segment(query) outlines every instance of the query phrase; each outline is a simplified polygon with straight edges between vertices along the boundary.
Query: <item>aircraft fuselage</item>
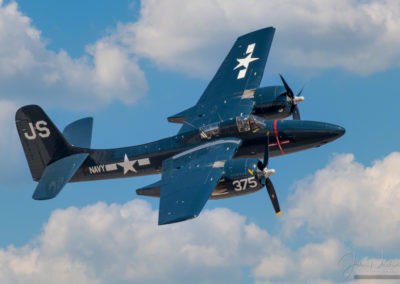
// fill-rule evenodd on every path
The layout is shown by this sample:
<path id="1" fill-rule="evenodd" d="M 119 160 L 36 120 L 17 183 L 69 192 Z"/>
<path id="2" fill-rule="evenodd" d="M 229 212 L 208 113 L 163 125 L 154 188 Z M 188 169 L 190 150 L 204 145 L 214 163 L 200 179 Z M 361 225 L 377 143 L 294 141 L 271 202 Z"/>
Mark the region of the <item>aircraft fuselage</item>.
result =
<path id="1" fill-rule="evenodd" d="M 162 167 L 162 161 L 186 150 L 216 139 L 227 137 L 237 137 L 243 141 L 234 158 L 262 158 L 269 135 L 269 151 L 271 157 L 283 155 L 321 146 L 338 138 L 344 134 L 344 128 L 331 124 L 313 121 L 277 120 L 273 121 L 257 118 L 259 126 L 251 125 L 240 125 L 240 118 L 209 127 L 204 127 L 202 131 L 195 130 L 142 145 L 111 149 L 78 149 L 80 153 L 85 152 L 90 154 L 70 182 L 97 180 L 160 174 Z M 264 123 L 264 128 L 260 127 Z"/>

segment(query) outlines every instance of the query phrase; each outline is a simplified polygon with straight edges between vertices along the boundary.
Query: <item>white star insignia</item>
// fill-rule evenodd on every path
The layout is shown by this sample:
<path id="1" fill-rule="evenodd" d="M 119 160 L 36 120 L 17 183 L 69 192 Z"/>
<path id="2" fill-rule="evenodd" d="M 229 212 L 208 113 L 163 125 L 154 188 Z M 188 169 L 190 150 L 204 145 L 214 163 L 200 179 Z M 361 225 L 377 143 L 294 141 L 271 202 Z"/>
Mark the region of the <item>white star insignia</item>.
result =
<path id="1" fill-rule="evenodd" d="M 239 64 L 233 69 L 235 70 L 243 66 L 246 70 L 247 69 L 250 63 L 259 59 L 260 58 L 254 58 L 252 57 L 252 53 L 250 53 L 244 58 L 240 59 L 236 59 L 238 62 Z"/>
<path id="2" fill-rule="evenodd" d="M 129 171 L 131 171 L 135 173 L 138 172 L 134 169 L 133 165 L 138 161 L 136 160 L 130 161 L 128 158 L 127 154 L 125 154 L 124 159 L 124 161 L 120 163 L 117 164 L 122 167 L 123 167 L 124 171 L 124 175 Z"/>

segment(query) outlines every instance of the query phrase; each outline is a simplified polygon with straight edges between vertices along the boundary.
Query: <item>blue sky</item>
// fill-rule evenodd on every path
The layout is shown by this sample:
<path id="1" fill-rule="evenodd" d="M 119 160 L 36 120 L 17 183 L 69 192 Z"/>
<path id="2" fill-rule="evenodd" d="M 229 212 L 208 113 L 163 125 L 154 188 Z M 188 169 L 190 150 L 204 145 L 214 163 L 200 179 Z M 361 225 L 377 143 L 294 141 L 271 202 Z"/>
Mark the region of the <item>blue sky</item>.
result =
<path id="1" fill-rule="evenodd" d="M 339 262 L 348 251 L 362 259 L 355 268 L 358 273 L 399 273 L 400 217 L 397 210 L 400 199 L 400 157 L 398 153 L 400 134 L 396 131 L 399 104 L 400 30 L 400 4 L 395 0 L 358 2 L 338 1 L 187 1 L 138 1 L 86 1 L 79 3 L 68 1 L 4 1 L 0 9 L 0 79 L 3 89 L 0 100 L 1 151 L 4 163 L 0 167 L 1 186 L 0 245 L 0 282 L 5 283 L 22 283 L 32 279 L 38 283 L 59 281 L 89 283 L 129 282 L 154 283 L 166 278 L 171 284 L 193 279 L 194 283 L 317 283 L 358 283 L 343 277 L 343 271 L 348 265 Z M 255 29 L 273 25 L 277 30 L 261 86 L 280 84 L 278 72 L 282 73 L 295 92 L 303 87 L 306 101 L 299 106 L 303 119 L 331 122 L 345 127 L 347 132 L 341 139 L 317 149 L 272 159 L 270 163 L 277 171 L 273 178 L 283 213 L 279 218 L 275 215 L 265 190 L 244 197 L 208 202 L 202 215 L 195 220 L 158 229 L 156 222 L 158 199 L 136 198 L 135 189 L 158 180 L 157 176 L 74 184 L 69 184 L 55 200 L 39 202 L 30 199 L 35 185 L 31 179 L 12 120 L 17 107 L 30 103 L 40 104 L 60 129 L 72 121 L 88 115 L 94 117 L 93 148 L 118 147 L 144 143 L 175 134 L 179 126 L 167 122 L 167 117 L 191 106 L 196 102 L 236 38 Z M 386 271 L 378 271 L 382 256 L 392 266 Z M 159 273 L 152 271 L 154 263 L 161 267 Z"/>

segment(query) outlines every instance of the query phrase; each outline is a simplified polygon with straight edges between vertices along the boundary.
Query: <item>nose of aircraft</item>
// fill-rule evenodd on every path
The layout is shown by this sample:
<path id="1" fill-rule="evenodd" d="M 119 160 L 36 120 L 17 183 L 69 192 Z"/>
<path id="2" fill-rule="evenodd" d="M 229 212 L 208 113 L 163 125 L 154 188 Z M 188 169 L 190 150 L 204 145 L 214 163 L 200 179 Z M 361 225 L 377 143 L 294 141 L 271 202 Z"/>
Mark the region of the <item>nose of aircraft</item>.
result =
<path id="1" fill-rule="evenodd" d="M 337 139 L 345 134 L 345 130 L 343 127 L 333 124 L 328 123 L 311 121 L 293 120 L 284 120 L 286 121 L 281 121 L 281 123 L 278 127 L 283 136 L 291 137 L 298 143 L 303 144 L 307 144 L 312 147 L 322 145 Z"/>
<path id="2" fill-rule="evenodd" d="M 308 122 L 305 127 L 308 127 L 308 130 L 304 131 L 309 135 L 308 139 L 304 137 L 306 141 L 307 140 L 312 143 L 316 143 L 318 147 L 319 146 L 333 141 L 344 135 L 345 131 L 346 130 L 342 127 L 334 124 L 319 122 Z"/>
<path id="3" fill-rule="evenodd" d="M 327 124 L 326 126 L 327 130 L 333 137 L 338 138 L 344 135 L 345 133 L 345 128 L 342 127 L 337 125 L 331 124 Z"/>

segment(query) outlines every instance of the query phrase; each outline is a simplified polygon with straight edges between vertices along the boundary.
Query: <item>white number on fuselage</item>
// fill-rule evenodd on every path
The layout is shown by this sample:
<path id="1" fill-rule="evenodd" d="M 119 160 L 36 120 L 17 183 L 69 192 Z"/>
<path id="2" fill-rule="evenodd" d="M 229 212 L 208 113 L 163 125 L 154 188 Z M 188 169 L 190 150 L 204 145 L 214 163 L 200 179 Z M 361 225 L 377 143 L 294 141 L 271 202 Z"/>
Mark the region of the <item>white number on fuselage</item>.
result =
<path id="1" fill-rule="evenodd" d="M 233 181 L 232 183 L 235 191 L 241 191 L 245 190 L 249 187 L 250 188 L 256 188 L 258 184 L 254 176 L 252 177 L 246 178 L 238 180 Z"/>

